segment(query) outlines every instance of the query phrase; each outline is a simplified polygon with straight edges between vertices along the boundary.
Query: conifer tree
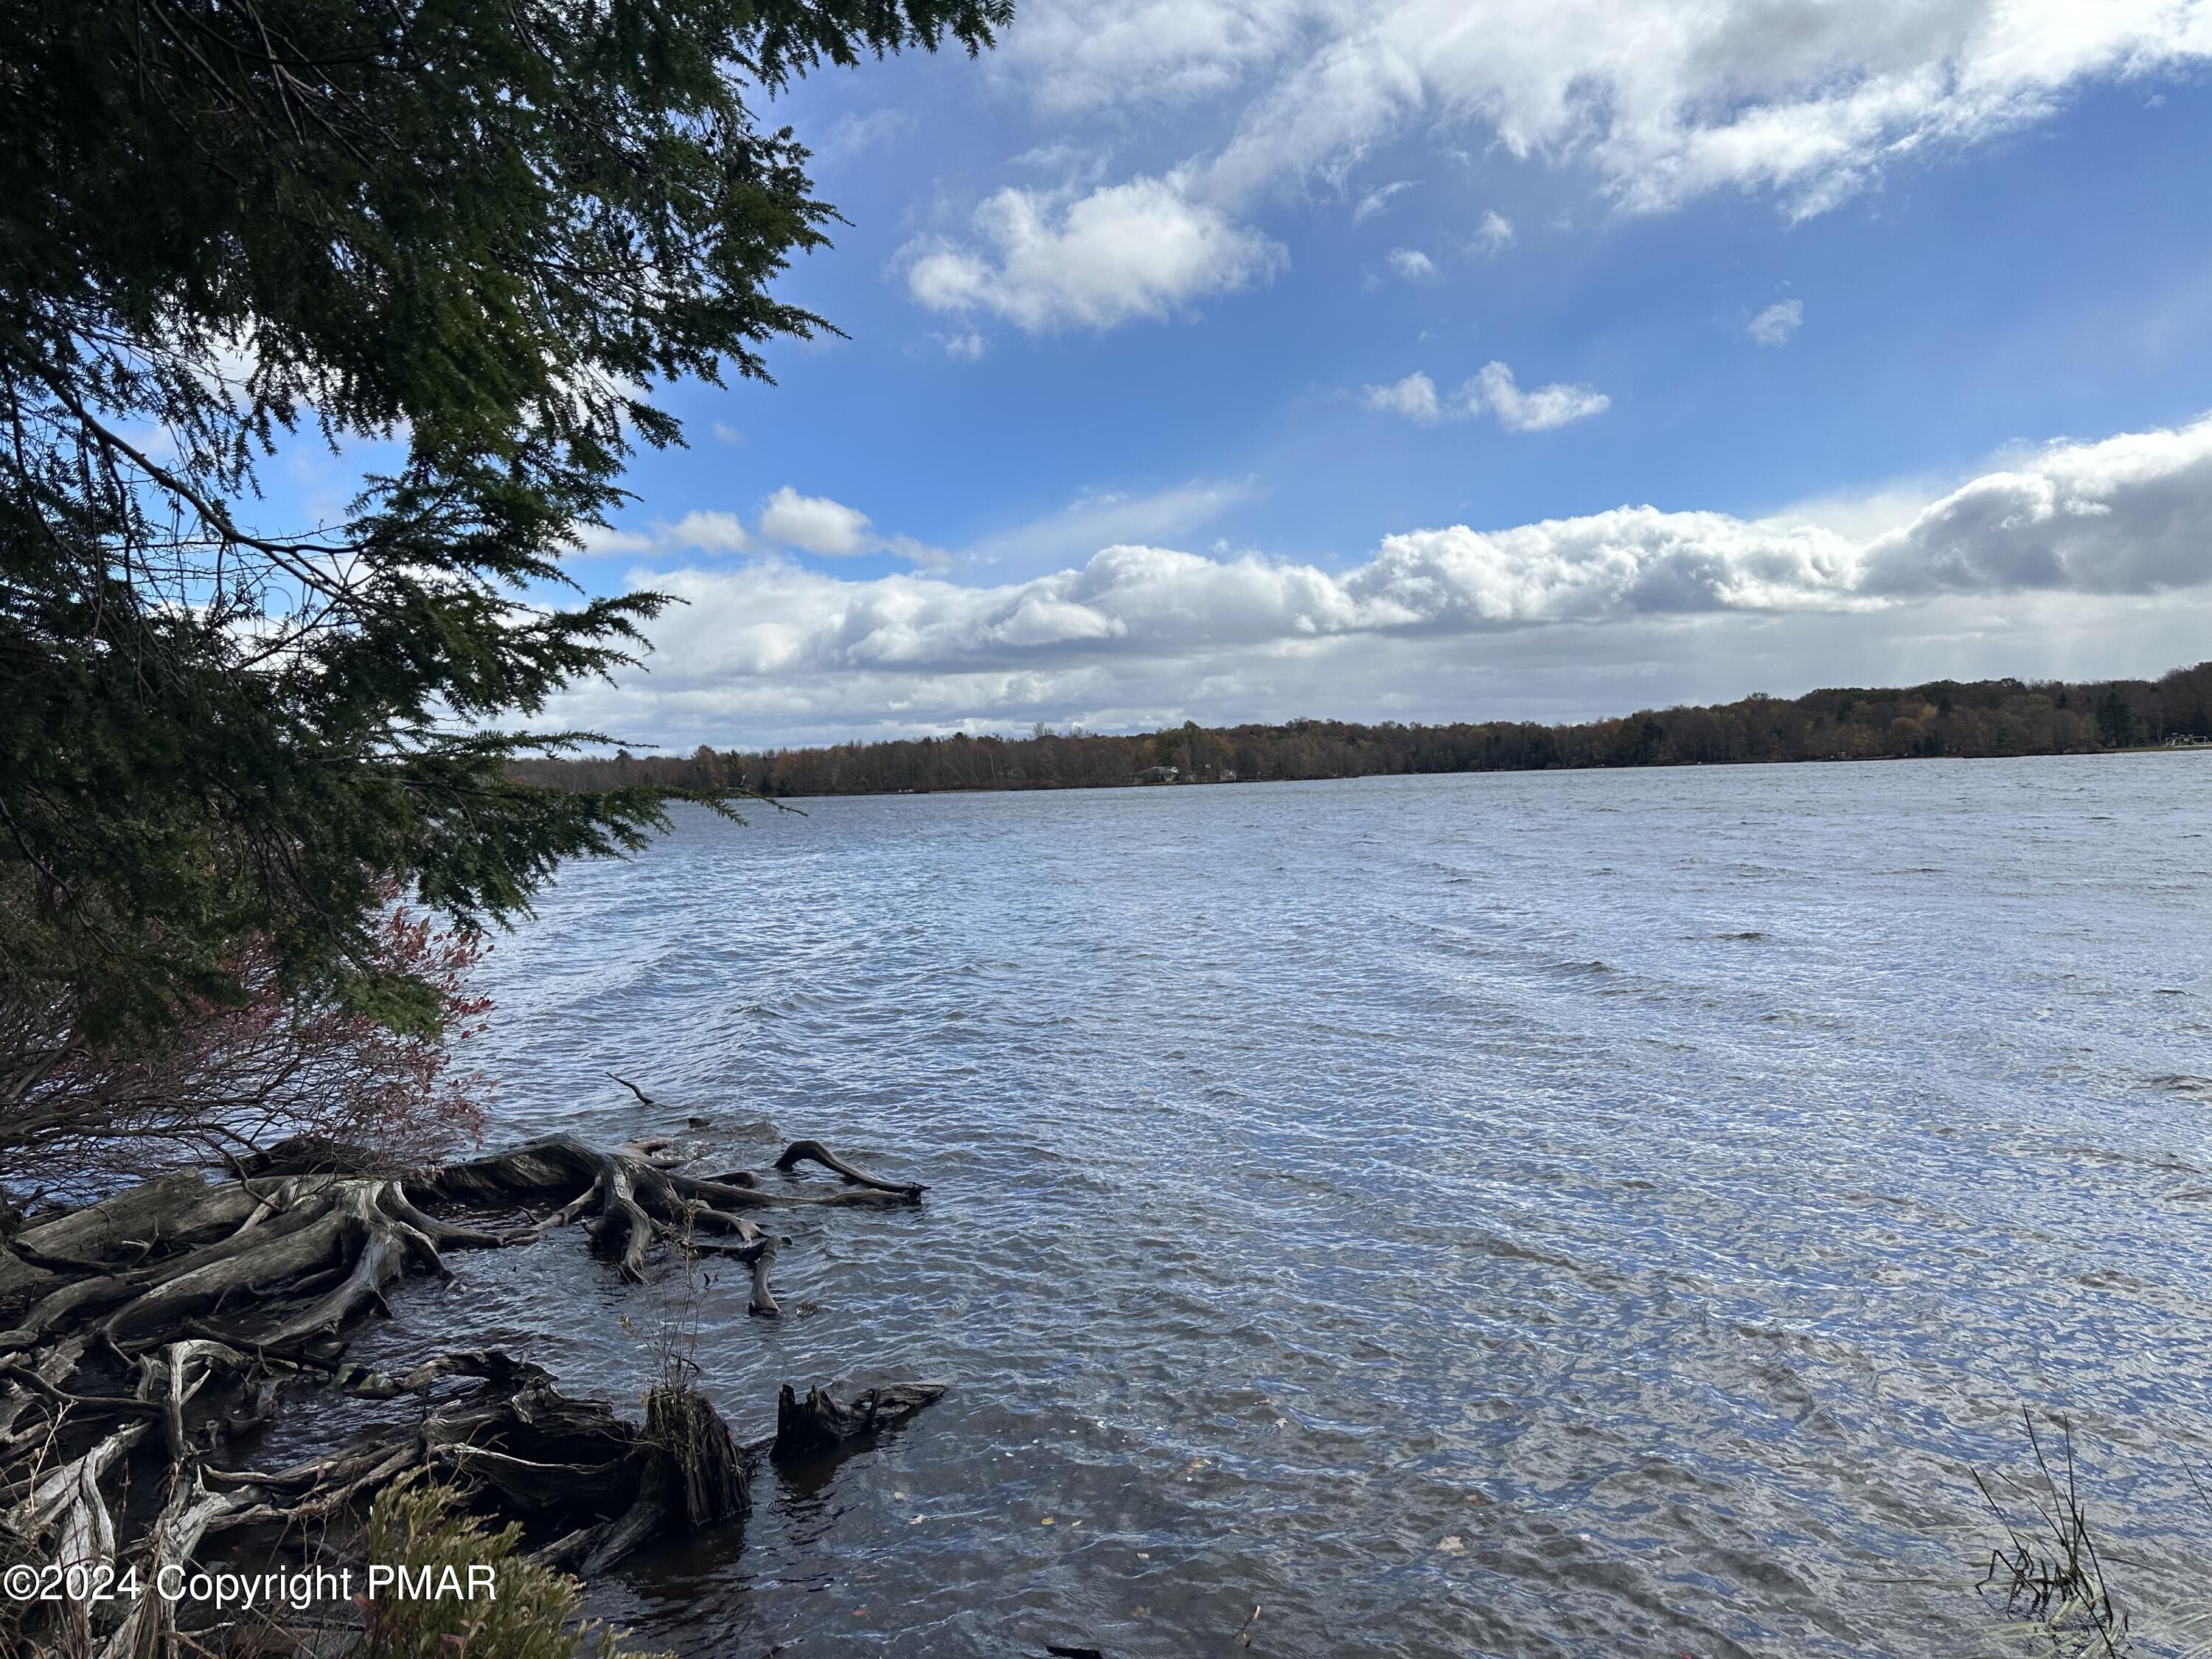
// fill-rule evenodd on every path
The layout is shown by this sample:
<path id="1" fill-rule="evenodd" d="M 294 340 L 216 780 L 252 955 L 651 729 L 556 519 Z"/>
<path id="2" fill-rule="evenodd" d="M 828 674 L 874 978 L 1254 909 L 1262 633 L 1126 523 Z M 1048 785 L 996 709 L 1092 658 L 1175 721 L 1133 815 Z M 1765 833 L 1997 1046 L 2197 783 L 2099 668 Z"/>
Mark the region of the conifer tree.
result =
<path id="1" fill-rule="evenodd" d="M 511 731 L 562 687 L 630 663 L 662 597 L 561 598 L 562 554 L 616 505 L 631 447 L 680 440 L 649 390 L 684 377 L 763 376 L 763 347 L 828 326 L 769 291 L 793 254 L 821 246 L 833 210 L 813 197 L 799 141 L 761 111 L 793 76 L 910 47 L 988 46 L 1010 0 L 18 0 L 0 11 L 0 998 L 64 1011 L 84 1041 L 111 1042 L 238 988 L 235 966 L 249 946 L 299 996 L 336 1000 L 401 1029 L 435 1024 L 432 988 L 378 966 L 374 939 L 389 883 L 465 926 L 514 915 L 560 860 L 635 847 L 659 823 L 666 791 L 546 792 L 511 781 L 514 760 L 562 742 Z M 270 526 L 256 491 L 257 470 L 289 442 L 381 443 L 395 458 L 336 523 Z"/>

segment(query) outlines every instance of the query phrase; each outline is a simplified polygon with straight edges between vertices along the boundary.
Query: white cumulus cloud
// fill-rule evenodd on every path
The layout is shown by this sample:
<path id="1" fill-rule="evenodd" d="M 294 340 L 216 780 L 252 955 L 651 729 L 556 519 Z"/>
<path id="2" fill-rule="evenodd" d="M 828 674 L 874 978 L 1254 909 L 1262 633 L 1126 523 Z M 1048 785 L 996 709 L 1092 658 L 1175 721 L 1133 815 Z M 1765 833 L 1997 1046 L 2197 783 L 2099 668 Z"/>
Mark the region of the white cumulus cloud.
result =
<path id="1" fill-rule="evenodd" d="M 670 550 L 729 553 L 749 551 L 753 544 L 737 514 L 709 510 L 688 512 L 675 522 L 654 519 L 643 531 L 618 529 L 597 525 L 580 527 L 578 532 L 583 552 L 590 556 L 634 555 Z"/>
<path id="2" fill-rule="evenodd" d="M 828 497 L 804 495 L 785 485 L 763 502 L 757 532 L 749 531 L 738 514 L 722 509 L 690 510 L 676 520 L 653 519 L 642 530 L 580 526 L 576 533 L 583 552 L 594 556 L 678 553 L 745 554 L 781 547 L 833 557 L 888 551 L 924 565 L 940 562 L 944 555 L 907 537 L 881 537 L 866 514 Z"/>
<path id="3" fill-rule="evenodd" d="M 1250 228 L 1237 225 L 1218 207 L 1189 198 L 1172 179 L 1142 177 L 1063 201 L 1047 192 L 1009 187 L 986 199 L 973 216 L 978 246 L 936 239 L 909 246 L 906 275 L 911 295 L 929 309 L 950 312 L 992 311 L 1032 334 L 1070 326 L 1102 330 L 1138 318 L 1160 319 L 1176 314 L 1194 301 L 1270 278 L 1286 257 L 1279 246 Z"/>
<path id="4" fill-rule="evenodd" d="M 909 283 L 925 306 L 997 309 L 1031 331 L 1070 325 L 1097 328 L 1171 313 L 1194 298 L 1246 286 L 1273 269 L 1280 252 L 1246 222 L 1261 201 L 1317 178 L 1338 182 L 1358 161 L 1415 134 L 1448 148 L 1477 139 L 1515 157 L 1575 171 L 1627 211 L 1660 211 L 1719 190 L 1761 191 L 1796 218 L 1828 210 L 1906 159 L 1956 151 L 2045 118 L 2091 85 L 2191 75 L 2212 62 L 2212 0 L 1711 0 L 1695 5 L 1623 0 L 1036 0 L 992 69 L 1068 131 L 1067 155 L 1096 158 L 1101 146 L 1071 141 L 1199 107 L 1227 137 L 1187 156 L 1168 180 L 1143 175 L 1076 199 L 1006 190 L 984 202 L 969 243 L 937 242 L 910 262 Z M 1492 210 L 1468 234 L 1493 254 L 1510 239 L 1510 222 Z M 1355 223 L 1382 211 L 1404 184 L 1395 180 L 1359 198 Z"/>
<path id="5" fill-rule="evenodd" d="M 821 668 L 893 660 L 941 665 L 1000 659 L 1006 653 L 1100 641 L 1168 647 L 1196 640 L 1280 641 L 1339 633 L 1522 625 L 1655 614 L 1863 608 L 1927 593 L 2037 589 L 2144 593 L 2212 581 L 2212 418 L 2184 429 L 2051 447 L 2020 466 L 1980 477 L 1925 507 L 1908 526 L 1863 543 L 1822 526 L 1747 520 L 1722 514 L 1638 506 L 1485 532 L 1461 525 L 1388 536 L 1370 561 L 1339 574 L 1249 554 L 1224 559 L 1140 544 L 1106 547 L 1080 566 L 1015 583 L 976 587 L 906 574 L 858 583 L 787 567 L 687 577 L 702 599 L 734 582 L 757 594 L 801 595 L 814 611 L 810 659 Z"/>
<path id="6" fill-rule="evenodd" d="M 2212 583 L 2212 417 L 2185 428 L 2051 447 L 2013 467 L 1981 476 L 1925 507 L 1909 524 L 1863 542 L 1825 526 L 1637 506 L 1484 532 L 1462 525 L 1387 536 L 1370 560 L 1340 573 L 1249 554 L 1220 558 L 1148 545 L 1109 545 L 1080 565 L 1014 583 L 972 586 L 921 574 L 853 581 L 773 562 L 732 573 L 678 572 L 678 588 L 698 601 L 697 640 L 730 638 L 735 615 L 710 616 L 718 596 L 742 592 L 758 614 L 738 629 L 769 628 L 797 653 L 779 659 L 826 669 L 886 662 L 974 666 L 1052 647 L 1174 647 L 1196 641 L 1272 642 L 1348 632 L 1461 629 L 1720 611 L 1858 610 L 1937 593 L 2056 590 L 2137 595 Z"/>
<path id="7" fill-rule="evenodd" d="M 1417 371 L 1394 383 L 1365 386 L 1362 397 L 1369 409 L 1400 415 L 1425 424 L 1437 422 L 1444 413 L 1435 383 L 1426 374 Z"/>
<path id="8" fill-rule="evenodd" d="M 2122 435 L 2092 444 L 2056 444 L 2018 465 L 1978 477 L 1926 507 L 1910 524 L 1874 539 L 1864 550 L 1865 588 L 1890 596 L 2042 590 L 2087 593 L 2158 593 L 2194 586 L 2212 578 L 2212 416 L 2183 428 Z"/>
<path id="9" fill-rule="evenodd" d="M 1421 282 L 1434 279 L 1438 274 L 1437 267 L 1429 255 L 1419 250 L 1401 247 L 1391 251 L 1387 257 L 1387 262 L 1395 274 L 1407 282 Z"/>
<path id="10" fill-rule="evenodd" d="M 1747 327 L 1747 334 L 1759 345 L 1771 347 L 1784 344 L 1802 325 L 1803 319 L 1803 307 L 1800 301 L 1790 299 L 1771 304 L 1752 318 Z"/>
<path id="11" fill-rule="evenodd" d="M 665 543 L 708 552 L 739 553 L 750 550 L 751 542 L 737 514 L 722 511 L 703 510 L 687 513 L 672 525 L 660 527 Z"/>
<path id="12" fill-rule="evenodd" d="M 847 556 L 877 551 L 883 544 L 866 514 L 830 498 L 803 495 L 787 485 L 772 495 L 763 505 L 759 521 L 760 536 L 770 542 L 828 556 Z"/>
<path id="13" fill-rule="evenodd" d="M 1522 390 L 1509 364 L 1493 360 L 1445 400 L 1429 375 L 1417 371 L 1395 384 L 1363 387 L 1362 399 L 1369 408 L 1429 424 L 1447 417 L 1470 418 L 1489 411 L 1505 430 L 1518 433 L 1548 431 L 1595 416 L 1610 407 L 1610 397 L 1585 385 L 1558 383 Z"/>
<path id="14" fill-rule="evenodd" d="M 1479 401 L 1510 432 L 1547 431 L 1600 414 L 1610 406 L 1610 397 L 1583 384 L 1553 384 L 1525 391 L 1520 388 L 1509 365 L 1493 360 L 1481 370 L 1468 391 L 1470 409 Z"/>
<path id="15" fill-rule="evenodd" d="M 659 544 L 653 536 L 643 532 L 619 529 L 596 524 L 577 526 L 575 534 L 581 550 L 586 556 L 599 556 L 640 554 L 652 551 Z"/>
<path id="16" fill-rule="evenodd" d="M 1237 132 L 1218 158 L 1223 183 L 1241 185 L 1329 167 L 1426 123 L 1486 131 L 1512 154 L 1588 163 L 1626 205 L 1651 210 L 1723 186 L 1772 190 L 1796 213 L 1817 211 L 1866 184 L 1895 157 L 1931 146 L 1972 143 L 2041 118 L 2088 82 L 2191 70 L 2212 58 L 2212 8 L 2201 0 L 1743 0 L 1664 7 L 1644 0 L 1395 0 L 1359 8 L 1318 0 L 1191 0 L 1194 9 L 1265 12 L 1268 23 L 1237 33 L 1237 84 L 1247 99 Z"/>

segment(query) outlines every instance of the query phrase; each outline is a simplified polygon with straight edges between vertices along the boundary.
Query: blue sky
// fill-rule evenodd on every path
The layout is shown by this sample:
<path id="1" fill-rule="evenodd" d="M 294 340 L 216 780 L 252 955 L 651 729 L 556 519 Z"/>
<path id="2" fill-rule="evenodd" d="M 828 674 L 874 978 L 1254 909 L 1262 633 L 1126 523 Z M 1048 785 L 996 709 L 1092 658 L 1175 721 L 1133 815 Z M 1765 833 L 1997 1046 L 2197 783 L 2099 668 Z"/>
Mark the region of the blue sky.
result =
<path id="1" fill-rule="evenodd" d="M 770 350 L 777 385 L 667 388 L 691 447 L 638 459 L 635 505 L 572 566 L 588 589 L 665 586 L 692 601 L 661 626 L 649 672 L 569 699 L 561 717 L 680 748 L 1078 723 L 1097 729 L 1317 714 L 1416 719 L 1580 716 L 1669 702 L 1950 675 L 2154 673 L 2212 647 L 2212 14 L 2206 0 L 1709 0 L 1697 6 L 1605 0 L 1064 0 L 1023 7 L 998 53 L 877 63 L 810 80 L 775 108 L 817 149 L 817 184 L 850 222 L 783 285 L 851 337 Z"/>

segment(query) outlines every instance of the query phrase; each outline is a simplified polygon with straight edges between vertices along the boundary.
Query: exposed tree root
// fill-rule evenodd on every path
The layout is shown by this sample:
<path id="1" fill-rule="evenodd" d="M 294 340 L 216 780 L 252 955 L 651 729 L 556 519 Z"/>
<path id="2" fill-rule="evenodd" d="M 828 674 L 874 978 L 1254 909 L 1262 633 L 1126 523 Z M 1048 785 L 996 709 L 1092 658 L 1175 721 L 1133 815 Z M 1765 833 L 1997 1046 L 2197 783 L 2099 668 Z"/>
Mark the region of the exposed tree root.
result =
<path id="1" fill-rule="evenodd" d="M 816 1140 L 803 1139 L 792 1143 L 779 1158 L 775 1168 L 787 1174 L 803 1162 L 814 1162 L 841 1176 L 847 1182 L 909 1200 L 918 1200 L 927 1189 L 921 1184 L 890 1182 L 860 1170 Z"/>
<path id="2" fill-rule="evenodd" d="M 208 1492 L 195 1474 L 190 1480 L 179 1480 L 143 1547 L 143 1577 L 157 1584 L 165 1568 L 187 1566 L 207 1532 L 220 1520 L 246 1508 L 247 1499 L 234 1494 Z M 121 1622 L 100 1650 L 100 1659 L 155 1659 L 177 1650 L 174 1601 L 156 1593 L 133 1599 Z"/>
<path id="3" fill-rule="evenodd" d="M 25 1498 L 0 1516 L 0 1523 L 20 1537 L 52 1530 L 61 1547 L 56 1559 L 66 1564 L 94 1564 L 112 1559 L 114 1542 L 112 1525 L 98 1485 L 102 1475 L 146 1431 L 143 1423 L 119 1429 L 97 1442 L 88 1451 L 37 1479 Z"/>
<path id="4" fill-rule="evenodd" d="M 847 1183 L 827 1193 L 768 1188 L 745 1171 L 707 1179 L 683 1174 L 665 1140 L 602 1152 L 563 1135 L 483 1158 L 407 1174 L 328 1142 L 289 1143 L 239 1163 L 228 1182 L 179 1174 L 21 1231 L 0 1246 L 0 1559 L 86 1566 L 128 1561 L 145 1574 L 191 1560 L 209 1534 L 249 1526 L 301 1531 L 343 1522 L 386 1485 L 415 1469 L 459 1483 L 484 1505 L 548 1537 L 541 1559 L 595 1572 L 656 1538 L 741 1519 L 750 1505 L 745 1455 L 704 1395 L 669 1383 L 650 1391 L 641 1425 L 593 1401 L 568 1399 L 541 1368 L 495 1349 L 447 1352 L 394 1378 L 342 1360 L 346 1334 L 407 1274 L 448 1274 L 443 1251 L 526 1245 L 548 1227 L 585 1223 L 594 1247 L 639 1282 L 657 1249 L 722 1255 L 750 1268 L 750 1312 L 779 1312 L 768 1278 L 779 1242 L 744 1213 L 779 1206 L 911 1204 L 924 1188 L 868 1175 L 814 1140 L 793 1142 L 775 1168 L 819 1164 Z M 210 1458 L 240 1431 L 273 1415 L 279 1389 L 300 1382 L 326 1384 L 361 1399 L 423 1401 L 413 1427 L 383 1431 L 338 1454 L 283 1470 L 225 1470 Z M 868 1390 L 843 1407 L 823 1389 L 783 1392 L 773 1455 L 782 1461 L 836 1446 L 907 1416 L 944 1390 L 925 1385 Z M 98 1659 L 148 1659 L 180 1649 L 169 1602 L 149 1596 L 100 1604 L 64 1604 L 46 1635 Z M 124 1547 L 108 1495 L 138 1472 L 162 1500 Z M 521 1226 L 471 1224 L 438 1213 L 455 1207 L 524 1217 Z"/>

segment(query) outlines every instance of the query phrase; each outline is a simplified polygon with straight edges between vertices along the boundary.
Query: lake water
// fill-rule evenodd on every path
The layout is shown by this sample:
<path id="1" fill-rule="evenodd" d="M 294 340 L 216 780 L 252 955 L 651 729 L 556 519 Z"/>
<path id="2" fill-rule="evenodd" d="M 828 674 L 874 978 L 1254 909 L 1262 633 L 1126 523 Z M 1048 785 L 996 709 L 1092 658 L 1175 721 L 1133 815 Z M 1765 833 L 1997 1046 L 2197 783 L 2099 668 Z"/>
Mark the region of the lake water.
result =
<path id="1" fill-rule="evenodd" d="M 1953 1655 L 2008 1648 L 1972 1586 L 1997 1534 L 1967 1475 L 2030 1471 L 2020 1410 L 2067 1413 L 2113 1585 L 2143 1624 L 2202 1594 L 2212 1523 L 2185 1469 L 2212 1462 L 2212 757 L 2174 756 L 1382 779 L 1316 785 L 823 800 L 736 829 L 698 815 L 635 862 L 574 867 L 489 966 L 500 1013 L 476 1059 L 499 1077 L 498 1139 L 559 1127 L 603 1143 L 673 1128 L 710 1168 L 763 1164 L 785 1138 L 811 1134 L 931 1190 L 919 1210 L 788 1212 L 778 1323 L 747 1319 L 741 1273 L 704 1288 L 698 1349 L 706 1388 L 743 1435 L 769 1427 L 779 1382 L 943 1378 L 951 1391 L 905 1429 L 803 1490 L 763 1474 L 751 1522 L 611 1577 L 595 1599 L 647 1644 L 692 1655 L 1036 1655 L 1050 1641 L 1126 1655 Z M 378 1346 L 420 1345 L 465 1309 L 471 1337 L 522 1341 L 577 1387 L 634 1399 L 657 1305 L 562 1233 L 526 1251 L 456 1257 L 457 1287 L 410 1291 Z M 647 1111 L 605 1076 L 611 1068 L 659 1098 Z"/>

